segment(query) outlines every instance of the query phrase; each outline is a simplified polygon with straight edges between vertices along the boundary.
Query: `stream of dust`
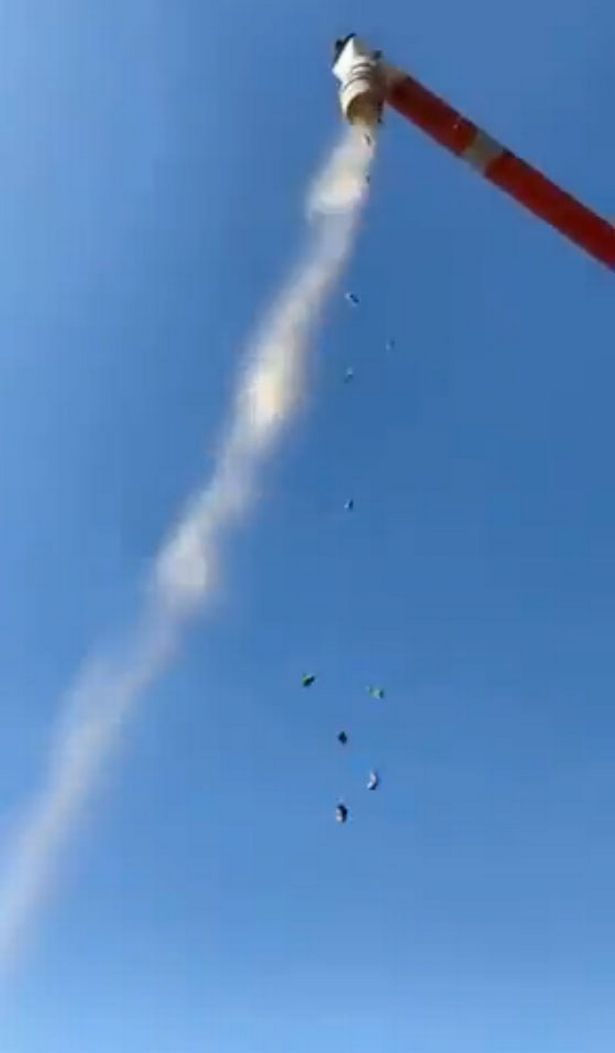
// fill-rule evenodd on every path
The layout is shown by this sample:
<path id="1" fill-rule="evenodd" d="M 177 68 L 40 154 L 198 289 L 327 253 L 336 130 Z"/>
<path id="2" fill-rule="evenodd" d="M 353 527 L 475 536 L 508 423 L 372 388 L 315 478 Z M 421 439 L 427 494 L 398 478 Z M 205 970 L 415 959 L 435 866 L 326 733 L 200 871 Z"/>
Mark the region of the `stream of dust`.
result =
<path id="1" fill-rule="evenodd" d="M 361 131 L 347 128 L 309 188 L 306 205 L 308 228 L 305 248 L 272 302 L 256 332 L 248 340 L 243 363 L 212 475 L 192 498 L 160 548 L 147 579 L 142 607 L 133 629 L 115 650 L 96 653 L 85 663 L 60 705 L 58 722 L 38 788 L 21 815 L 0 871 L 0 972 L 11 971 L 30 936 L 41 907 L 47 903 L 64 850 L 94 790 L 144 692 L 166 670 L 176 653 L 185 627 L 215 591 L 227 533 L 254 508 L 260 473 L 296 412 L 305 385 L 306 364 L 314 328 L 351 252 L 367 191 L 373 146 Z"/>

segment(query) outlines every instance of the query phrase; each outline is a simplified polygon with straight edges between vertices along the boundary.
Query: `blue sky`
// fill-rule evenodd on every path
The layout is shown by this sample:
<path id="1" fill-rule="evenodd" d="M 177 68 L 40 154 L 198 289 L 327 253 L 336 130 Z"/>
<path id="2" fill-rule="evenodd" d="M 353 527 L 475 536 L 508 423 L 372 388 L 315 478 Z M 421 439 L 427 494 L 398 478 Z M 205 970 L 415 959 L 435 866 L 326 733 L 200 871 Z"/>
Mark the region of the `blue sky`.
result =
<path id="1" fill-rule="evenodd" d="M 602 1053 L 612 1046 L 613 916 L 612 630 L 615 611 L 612 387 L 613 278 L 391 115 L 386 123 L 358 252 L 318 337 L 307 407 L 268 475 L 258 516 L 233 539 L 219 601 L 187 638 L 181 661 L 148 696 L 68 857 L 57 897 L 43 919 L 27 963 L 1 998 L 3 1052 L 270 1053 L 314 1051 L 457 1053 Z M 0 20 L 0 82 L 4 104 L 1 189 L 0 524 L 1 626 L 0 849 L 40 772 L 61 693 L 85 654 L 132 618 L 145 569 L 177 508 L 210 468 L 243 341 L 298 248 L 305 182 L 337 132 L 338 113 L 328 62 L 332 38 L 353 28 L 606 215 L 615 213 L 612 135 L 614 13 L 606 0 L 521 2 L 499 11 L 483 0 L 412 7 L 393 0 L 374 5 L 294 3 L 182 3 L 35 4 L 5 3 Z M 343 831 L 331 819 L 338 794 L 347 796 L 354 819 Z M 382 793 L 368 797 L 361 786 L 372 762 L 383 771 Z M 363 688 L 372 680 L 388 687 L 386 706 L 368 702 Z M 353 748 L 341 757 L 334 736 L 345 725 Z M 297 682 L 311 668 L 321 675 L 309 694 Z M 362 297 L 356 312 L 343 303 L 344 286 Z M 357 371 L 353 386 L 340 383 L 348 363 Z M 357 503 L 351 518 L 341 508 L 350 493 Z"/>

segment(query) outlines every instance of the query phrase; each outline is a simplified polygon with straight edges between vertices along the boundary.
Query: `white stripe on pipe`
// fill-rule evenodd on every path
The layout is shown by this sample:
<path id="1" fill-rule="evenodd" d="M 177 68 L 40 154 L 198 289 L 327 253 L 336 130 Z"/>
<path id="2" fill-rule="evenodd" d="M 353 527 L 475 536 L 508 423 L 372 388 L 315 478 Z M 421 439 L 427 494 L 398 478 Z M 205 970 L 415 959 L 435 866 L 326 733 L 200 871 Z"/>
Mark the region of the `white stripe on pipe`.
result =
<path id="1" fill-rule="evenodd" d="M 478 129 L 472 142 L 460 156 L 469 163 L 469 164 L 483 174 L 484 174 L 491 163 L 502 155 L 505 151 L 502 145 L 482 130 Z"/>

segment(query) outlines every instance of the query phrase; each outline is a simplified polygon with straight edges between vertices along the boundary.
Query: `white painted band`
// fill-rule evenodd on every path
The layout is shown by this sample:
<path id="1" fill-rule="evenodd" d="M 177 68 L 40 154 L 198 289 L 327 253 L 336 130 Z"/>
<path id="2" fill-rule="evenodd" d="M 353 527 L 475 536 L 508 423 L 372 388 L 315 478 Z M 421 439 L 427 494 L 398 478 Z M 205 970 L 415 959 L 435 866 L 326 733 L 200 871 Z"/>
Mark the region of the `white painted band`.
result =
<path id="1" fill-rule="evenodd" d="M 483 174 L 484 174 L 491 163 L 503 155 L 505 151 L 504 147 L 498 142 L 482 130 L 478 129 L 472 142 L 460 156 L 469 163 L 469 164 Z"/>

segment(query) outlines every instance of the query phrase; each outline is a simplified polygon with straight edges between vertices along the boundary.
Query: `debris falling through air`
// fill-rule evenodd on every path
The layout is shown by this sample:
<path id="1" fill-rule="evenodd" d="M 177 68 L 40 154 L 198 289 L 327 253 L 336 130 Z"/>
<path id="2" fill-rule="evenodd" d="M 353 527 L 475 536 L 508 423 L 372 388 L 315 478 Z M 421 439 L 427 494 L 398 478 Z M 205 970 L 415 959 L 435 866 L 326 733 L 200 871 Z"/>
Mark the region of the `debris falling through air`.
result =
<path id="1" fill-rule="evenodd" d="M 84 666 L 63 701 L 58 725 L 39 788 L 21 817 L 16 834 L 5 855 L 0 878 L 0 971 L 12 967 L 36 916 L 50 892 L 62 852 L 144 691 L 164 672 L 177 651 L 185 625 L 210 598 L 219 579 L 222 548 L 230 529 L 254 507 L 259 474 L 297 409 L 304 385 L 306 362 L 314 325 L 348 258 L 368 188 L 367 176 L 374 148 L 359 131 L 349 127 L 331 153 L 309 193 L 307 207 L 311 230 L 302 256 L 271 305 L 257 333 L 250 340 L 211 479 L 194 496 L 156 558 L 148 580 L 144 601 L 133 631 L 117 650 L 96 654 Z"/>

